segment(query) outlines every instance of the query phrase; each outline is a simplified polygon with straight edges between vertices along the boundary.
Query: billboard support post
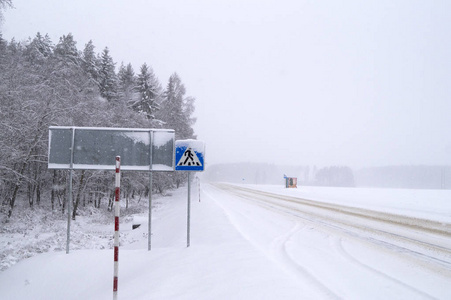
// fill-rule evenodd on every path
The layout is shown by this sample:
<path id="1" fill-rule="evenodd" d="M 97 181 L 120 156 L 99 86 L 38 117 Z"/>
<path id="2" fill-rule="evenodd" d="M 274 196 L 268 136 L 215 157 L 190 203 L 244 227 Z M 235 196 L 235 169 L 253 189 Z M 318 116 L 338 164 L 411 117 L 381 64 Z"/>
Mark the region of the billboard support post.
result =
<path id="1" fill-rule="evenodd" d="M 66 249 L 66 254 L 70 253 L 69 252 L 70 246 L 70 226 L 72 198 L 72 191 L 73 169 L 73 164 L 74 142 L 74 130 L 72 127 L 71 132 L 71 140 L 70 155 L 70 159 L 69 180 L 69 185 L 67 201 L 67 228 Z"/>
<path id="2" fill-rule="evenodd" d="M 151 240 L 152 230 L 151 226 L 152 222 L 152 196 L 153 178 L 152 169 L 153 159 L 152 161 L 153 152 L 152 145 L 150 145 L 150 153 L 149 158 L 150 162 L 149 179 L 149 193 L 148 198 L 149 198 L 148 219 L 148 251 L 152 250 L 151 249 Z M 150 135 L 150 139 L 153 140 L 154 139 L 153 132 L 150 132 L 149 135 Z"/>
<path id="3" fill-rule="evenodd" d="M 70 234 L 71 214 L 72 194 L 72 186 L 73 174 L 73 170 L 69 170 L 69 185 L 67 203 L 67 229 L 66 248 L 66 254 L 70 253 L 69 252 L 70 244 Z"/>

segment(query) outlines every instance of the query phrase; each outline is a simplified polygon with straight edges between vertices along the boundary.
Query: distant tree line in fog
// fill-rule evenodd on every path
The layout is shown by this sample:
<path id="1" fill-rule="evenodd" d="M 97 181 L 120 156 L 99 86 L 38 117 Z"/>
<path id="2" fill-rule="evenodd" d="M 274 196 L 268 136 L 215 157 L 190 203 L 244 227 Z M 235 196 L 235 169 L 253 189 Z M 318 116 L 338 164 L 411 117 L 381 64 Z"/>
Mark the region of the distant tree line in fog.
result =
<path id="1" fill-rule="evenodd" d="M 354 176 L 353 172 L 350 167 L 340 166 L 334 166 L 322 168 L 317 171 L 315 175 L 315 179 L 313 183 L 315 185 L 327 186 L 348 187 L 354 187 L 355 185 Z"/>
<path id="2" fill-rule="evenodd" d="M 166 128 L 175 130 L 176 139 L 194 138 L 193 124 L 194 98 L 186 96 L 185 87 L 177 73 L 170 76 L 164 89 L 149 64 L 143 63 L 137 73 L 130 64 L 121 64 L 118 69 L 107 47 L 97 54 L 91 40 L 80 51 L 72 34 L 63 35 L 55 45 L 47 35 L 38 34 L 26 42 L 5 41 L 0 33 L 0 186 L 1 212 L 10 217 L 18 199 L 25 199 L 30 206 L 39 205 L 43 199 L 50 202 L 51 209 L 59 209 L 64 212 L 67 194 L 68 171 L 47 169 L 48 137 L 48 126 L 126 127 L 131 128 Z M 74 178 L 73 196 L 74 204 L 73 218 L 75 218 L 78 205 L 89 205 L 112 208 L 114 173 L 101 171 L 76 171 Z M 145 197 L 149 192 L 147 173 L 125 172 L 122 177 L 123 197 L 128 199 Z M 170 188 L 177 187 L 186 180 L 183 174 L 172 172 L 162 174 L 154 173 L 154 191 L 161 193 Z"/>
<path id="3" fill-rule="evenodd" d="M 321 168 L 306 166 L 278 166 L 269 164 L 249 163 L 240 163 L 238 164 L 228 164 L 210 165 L 203 176 L 206 180 L 213 181 L 225 181 L 238 183 L 261 184 L 284 184 L 284 175 L 297 178 L 298 185 L 336 186 L 349 187 L 355 186 L 353 171 L 349 167 L 341 166 L 334 166 Z"/>
<path id="4" fill-rule="evenodd" d="M 451 166 L 395 166 L 375 167 L 353 170 L 349 167 L 343 166 L 334 166 L 318 168 L 315 166 L 278 166 L 269 164 L 249 163 L 241 163 L 237 164 L 226 164 L 210 165 L 203 175 L 203 178 L 210 181 L 225 181 L 237 183 L 262 184 L 277 184 L 284 185 L 284 174 L 290 177 L 296 177 L 298 180 L 298 186 L 324 186 L 347 187 L 365 187 L 398 188 L 439 189 L 451 189 Z"/>
<path id="5" fill-rule="evenodd" d="M 393 188 L 410 188 L 433 189 L 451 189 L 451 166 L 421 166 L 389 166 L 365 168 L 361 169 L 356 172 L 357 186 Z"/>

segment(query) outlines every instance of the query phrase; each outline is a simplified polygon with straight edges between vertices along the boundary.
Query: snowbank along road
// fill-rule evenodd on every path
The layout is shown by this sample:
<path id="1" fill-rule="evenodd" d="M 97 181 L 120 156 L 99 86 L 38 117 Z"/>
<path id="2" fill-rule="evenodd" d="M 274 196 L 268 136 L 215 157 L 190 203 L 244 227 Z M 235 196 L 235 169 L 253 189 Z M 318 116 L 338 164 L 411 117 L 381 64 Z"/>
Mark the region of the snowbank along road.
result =
<path id="1" fill-rule="evenodd" d="M 216 188 L 261 209 L 268 210 L 291 221 L 293 225 L 289 230 L 278 236 L 274 234 L 269 252 L 276 260 L 294 275 L 298 277 L 301 285 L 310 290 L 314 287 L 316 293 L 323 298 L 332 298 L 357 299 L 362 297 L 380 299 L 381 297 L 401 299 L 450 299 L 451 269 L 451 224 L 449 223 L 386 212 L 348 206 L 335 203 L 326 203 L 271 193 L 247 187 L 225 184 L 214 184 Z M 245 232 L 251 222 L 274 222 L 274 220 L 255 220 L 249 210 L 245 213 L 241 213 L 241 221 L 233 223 L 241 224 L 240 229 L 250 240 L 265 250 L 265 246 L 255 238 L 255 234 Z M 226 207 L 222 203 L 224 210 L 234 210 L 232 205 Z M 235 217 L 240 212 L 234 211 Z"/>

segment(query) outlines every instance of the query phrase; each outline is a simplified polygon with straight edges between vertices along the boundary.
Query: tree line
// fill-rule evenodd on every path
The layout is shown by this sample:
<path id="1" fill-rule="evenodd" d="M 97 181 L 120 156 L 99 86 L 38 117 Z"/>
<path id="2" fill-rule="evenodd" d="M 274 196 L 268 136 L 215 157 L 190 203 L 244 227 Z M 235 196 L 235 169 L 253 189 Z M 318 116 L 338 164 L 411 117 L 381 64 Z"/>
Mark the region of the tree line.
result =
<path id="1" fill-rule="evenodd" d="M 26 200 L 30 206 L 39 205 L 43 198 L 50 199 L 50 207 L 64 212 L 67 196 L 68 170 L 47 170 L 48 140 L 48 127 L 53 126 L 126 127 L 131 128 L 166 128 L 175 130 L 176 139 L 196 138 L 192 127 L 195 122 L 193 116 L 195 98 L 186 95 L 186 89 L 177 73 L 172 74 L 164 89 L 149 64 L 143 63 L 136 73 L 131 64 L 122 63 L 117 67 L 107 47 L 97 54 L 91 40 L 80 51 L 72 34 L 63 35 L 55 45 L 47 35 L 38 34 L 25 42 L 7 41 L 0 34 L 0 184 L 1 212 L 11 217 L 18 198 Z M 113 196 L 112 184 L 114 173 L 101 171 L 74 171 L 73 193 L 74 205 L 73 218 L 75 218 L 78 206 L 90 204 L 96 207 L 104 206 L 111 209 Z M 146 197 L 149 192 L 147 173 L 128 172 L 122 176 L 123 196 L 128 204 L 128 199 Z M 183 174 L 170 172 L 153 176 L 153 192 L 162 193 L 169 188 L 177 187 L 187 179 Z"/>
<path id="2" fill-rule="evenodd" d="M 203 175 L 203 180 L 214 181 L 225 181 L 237 183 L 262 184 L 276 184 L 285 185 L 284 174 L 289 177 L 297 177 L 298 186 L 326 186 L 351 187 L 355 187 L 354 172 L 350 167 L 344 166 L 332 166 L 320 168 L 319 169 L 315 166 L 303 165 L 278 165 L 263 163 L 237 163 L 233 164 L 224 164 L 210 165 Z"/>

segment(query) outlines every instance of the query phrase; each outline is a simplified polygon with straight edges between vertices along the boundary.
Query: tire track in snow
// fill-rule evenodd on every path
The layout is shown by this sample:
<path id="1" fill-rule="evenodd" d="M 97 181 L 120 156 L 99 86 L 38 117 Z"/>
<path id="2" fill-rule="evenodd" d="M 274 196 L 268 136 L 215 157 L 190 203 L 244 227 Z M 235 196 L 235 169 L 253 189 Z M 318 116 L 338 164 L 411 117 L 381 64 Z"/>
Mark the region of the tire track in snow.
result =
<path id="1" fill-rule="evenodd" d="M 292 258 L 287 250 L 287 245 L 293 237 L 295 235 L 301 231 L 305 226 L 301 226 L 300 222 L 296 222 L 292 229 L 285 234 L 280 236 L 273 241 L 273 249 L 275 250 L 275 254 L 279 261 L 297 277 L 304 282 L 311 286 L 315 286 L 318 291 L 325 297 L 332 299 L 343 299 L 337 295 L 330 289 L 320 280 L 305 268 L 303 267 Z"/>
<path id="2" fill-rule="evenodd" d="M 343 239 L 335 237 L 334 236 L 333 241 L 334 249 L 343 257 L 355 265 L 368 271 L 373 274 L 383 278 L 384 279 L 394 283 L 419 296 L 423 299 L 438 299 L 433 296 L 406 283 L 398 279 L 376 269 L 358 260 L 351 255 L 343 248 L 341 243 Z M 279 253 L 286 252 L 282 255 L 287 257 L 287 265 L 290 261 L 299 266 L 301 266 L 293 260 L 286 249 L 286 244 L 289 240 L 307 226 L 298 226 L 296 230 L 291 230 L 288 237 L 281 243 L 280 247 L 281 249 Z M 324 230 L 329 232 L 333 230 L 335 234 L 343 234 L 334 228 L 330 228 L 329 226 L 322 226 Z M 307 219 L 303 219 L 303 221 L 317 225 L 318 223 Z M 368 241 L 362 240 L 357 237 L 351 237 L 359 242 L 364 242 L 368 243 Z M 289 213 L 288 216 L 293 217 Z M 314 278 L 316 276 L 310 275 Z"/>
<path id="3" fill-rule="evenodd" d="M 360 261 L 350 254 L 345 250 L 342 244 L 342 238 L 335 238 L 334 245 L 336 250 L 344 257 L 351 262 L 360 267 L 370 272 L 386 279 L 390 281 L 394 282 L 403 287 L 411 291 L 416 294 L 420 295 L 426 299 L 437 299 L 429 294 L 417 289 L 414 287 L 405 283 L 395 278 L 368 265 L 361 261 Z"/>
<path id="4" fill-rule="evenodd" d="M 330 296 L 332 295 L 339 300 L 339 296 L 335 295 L 332 291 L 319 281 L 313 274 L 309 272 L 293 259 L 291 257 L 286 248 L 286 244 L 299 232 L 306 227 L 297 225 L 295 230 L 293 229 L 285 235 L 280 237 L 281 239 L 284 237 L 286 238 L 279 242 L 279 251 L 278 251 L 280 259 L 291 269 L 295 270 L 299 273 L 304 273 L 311 278 L 316 279 L 317 287 L 324 292 L 325 295 Z M 371 267 L 370 266 L 359 261 L 346 252 L 341 245 L 341 238 L 339 241 L 333 241 L 334 247 L 339 254 L 347 260 L 360 267 L 372 273 L 396 284 L 425 299 L 437 299 L 429 294 L 386 274 Z M 334 231 L 334 234 L 343 234 L 342 230 L 337 230 L 337 228 L 332 228 L 326 224 L 320 224 L 315 221 L 297 216 L 297 217 L 302 219 L 303 222 L 314 224 L 316 226 L 320 225 L 325 230 L 329 232 Z M 372 243 L 366 240 L 359 239 L 359 237 L 346 235 L 360 242 Z M 282 211 L 276 211 L 292 218 L 293 214 Z M 267 209 L 274 210 L 274 207 L 270 207 L 263 205 L 259 205 L 259 206 Z M 310 282 L 314 284 L 316 282 Z M 326 292 L 330 290 L 330 293 Z M 340 243 L 338 246 L 337 243 Z"/>
<path id="5" fill-rule="evenodd" d="M 279 264 L 283 265 L 284 269 L 289 270 L 299 281 L 301 285 L 310 291 L 313 287 L 321 297 L 320 299 L 343 299 L 337 295 L 310 272 L 293 260 L 287 251 L 286 246 L 290 239 L 303 228 L 299 222 L 295 221 L 295 225 L 287 232 L 279 236 L 272 241 L 272 253 L 268 254 L 268 249 L 257 243 L 245 232 L 235 224 L 234 219 L 237 218 L 231 215 L 233 214 L 241 217 L 250 221 L 254 220 L 244 213 L 236 210 L 234 210 L 232 214 L 229 209 L 225 207 L 209 193 L 204 190 L 202 192 L 218 204 L 222 209 L 231 223 L 244 239 L 256 247 L 270 259 Z M 266 207 L 262 206 L 262 208 L 267 209 Z M 251 205 L 255 205 L 254 201 Z"/>

